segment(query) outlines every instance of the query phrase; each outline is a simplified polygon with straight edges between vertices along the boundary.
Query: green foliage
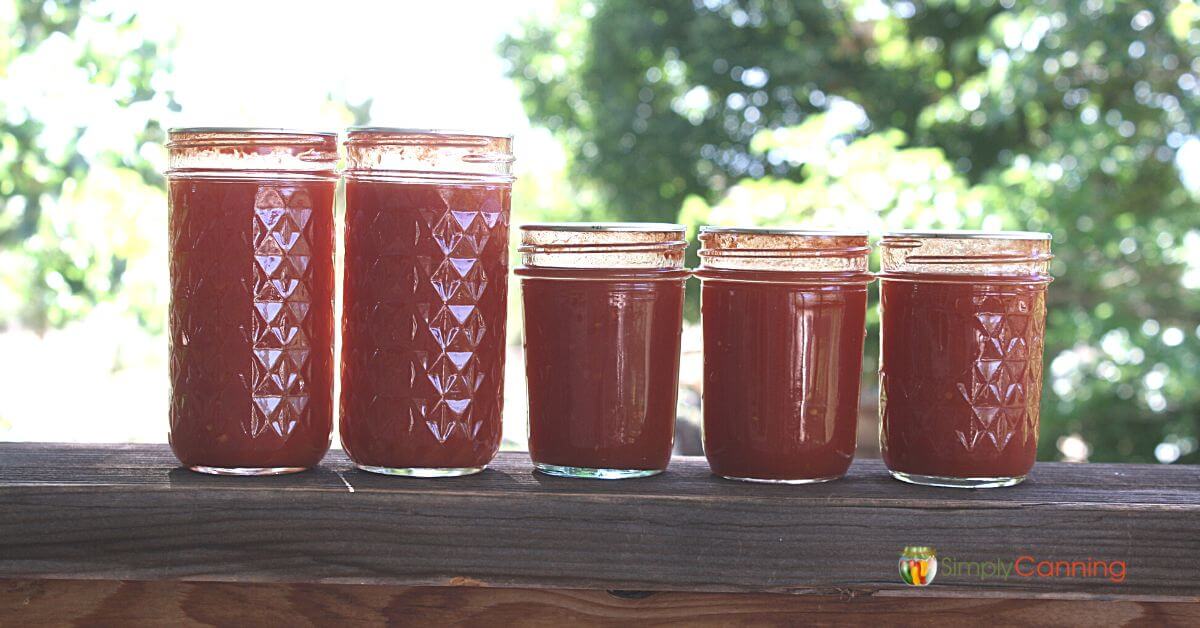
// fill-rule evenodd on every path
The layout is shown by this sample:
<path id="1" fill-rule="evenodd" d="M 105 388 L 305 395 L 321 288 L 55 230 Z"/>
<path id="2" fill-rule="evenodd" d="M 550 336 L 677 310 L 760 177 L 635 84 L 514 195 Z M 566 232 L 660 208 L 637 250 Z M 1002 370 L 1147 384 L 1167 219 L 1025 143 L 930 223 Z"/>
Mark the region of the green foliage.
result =
<path id="1" fill-rule="evenodd" d="M 697 0 L 671 3 L 612 0 L 594 3 L 566 2 L 549 22 L 528 24 L 502 46 L 533 120 L 553 131 L 570 153 L 570 175 L 596 199 L 584 211 L 606 210 L 622 219 L 734 223 L 776 223 L 883 228 L 934 226 L 1047 230 L 1056 237 L 1047 342 L 1047 388 L 1043 403 L 1042 457 L 1054 457 L 1061 438 L 1080 434 L 1091 448 L 1091 460 L 1153 461 L 1157 457 L 1200 462 L 1200 219 L 1196 192 L 1182 184 L 1177 156 L 1189 140 L 1200 151 L 1194 123 L 1200 116 L 1200 11 L 1195 2 L 1117 2 L 1106 0 L 847 2 Z"/>
<path id="2" fill-rule="evenodd" d="M 800 181 L 774 176 L 744 179 L 732 186 L 714 207 L 696 195 L 686 200 L 679 218 L 694 229 L 703 224 L 729 225 L 746 224 L 802 224 L 814 227 L 863 229 L 878 233 L 883 230 L 914 227 L 981 228 L 985 216 L 995 216 L 1003 208 L 996 203 L 998 193 L 990 186 L 970 184 L 950 163 L 941 149 L 908 146 L 904 132 L 892 129 L 855 137 L 855 120 L 832 114 L 813 114 L 799 126 L 759 132 L 749 145 L 754 155 L 769 154 L 794 168 L 803 168 L 806 176 Z"/>
<path id="3" fill-rule="evenodd" d="M 167 69 L 164 43 L 146 40 L 133 15 L 78 0 L 34 2 L 0 1 L 0 89 L 6 96 L 0 100 L 0 326 L 15 322 L 40 330 L 83 316 L 99 303 L 114 302 L 121 311 L 132 312 L 151 330 L 162 329 L 158 289 L 165 281 L 165 215 L 161 200 L 161 163 L 155 163 L 165 136 L 156 114 L 178 108 L 168 93 L 156 89 L 155 82 Z M 130 269 L 130 260 L 158 259 L 157 263 Z"/>

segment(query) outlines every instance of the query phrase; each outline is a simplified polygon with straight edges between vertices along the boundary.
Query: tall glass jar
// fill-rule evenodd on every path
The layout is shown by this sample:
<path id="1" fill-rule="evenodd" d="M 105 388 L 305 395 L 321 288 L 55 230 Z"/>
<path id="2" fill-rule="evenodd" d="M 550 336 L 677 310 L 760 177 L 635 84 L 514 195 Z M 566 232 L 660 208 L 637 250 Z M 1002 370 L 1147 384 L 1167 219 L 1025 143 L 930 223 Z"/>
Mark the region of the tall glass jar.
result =
<path id="1" fill-rule="evenodd" d="M 696 274 L 701 280 L 704 345 L 703 447 L 713 472 L 725 478 L 756 482 L 800 484 L 833 480 L 846 474 L 855 453 L 867 300 L 869 243 L 867 233 L 792 229 L 703 227 L 700 234 L 702 265 Z"/>
<path id="2" fill-rule="evenodd" d="M 689 272 L 683 268 L 685 231 L 682 225 L 631 223 L 560 223 L 526 225 L 521 228 L 522 267 L 515 272 L 522 278 L 525 323 L 524 334 L 529 400 L 529 450 L 536 469 L 550 475 L 605 479 L 635 478 L 658 474 L 667 467 L 672 452 L 676 413 L 684 289 Z"/>
<path id="3" fill-rule="evenodd" d="M 336 134 L 266 129 L 222 128 L 188 128 L 169 131 L 170 344 L 170 444 L 181 464 L 199 472 L 236 475 L 266 475 L 299 471 L 317 464 L 329 447 L 332 426 L 334 254 L 333 212 L 335 191 Z"/>
<path id="4" fill-rule="evenodd" d="M 456 132 L 381 128 L 350 129 L 347 139 L 345 257 L 342 352 L 340 437 L 348 454 L 360 469 L 383 474 L 422 477 L 460 476 L 480 472 L 493 458 L 501 442 L 507 303 L 510 207 L 513 157 L 511 137 Z"/>
<path id="5" fill-rule="evenodd" d="M 887 233 L 882 240 L 880 405 L 882 457 L 894 477 L 907 482 L 938 486 L 982 488 L 1014 485 L 1024 480 L 1035 462 L 1038 441 L 1046 301 L 1051 236 L 1045 233 L 946 231 Z"/>

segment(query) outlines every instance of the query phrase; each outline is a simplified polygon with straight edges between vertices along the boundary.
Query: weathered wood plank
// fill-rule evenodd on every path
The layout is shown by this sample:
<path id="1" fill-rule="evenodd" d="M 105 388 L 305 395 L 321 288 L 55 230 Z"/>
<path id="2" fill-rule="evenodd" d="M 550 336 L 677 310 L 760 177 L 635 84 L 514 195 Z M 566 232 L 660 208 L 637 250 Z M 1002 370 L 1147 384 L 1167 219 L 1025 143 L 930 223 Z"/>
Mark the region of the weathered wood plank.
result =
<path id="1" fill-rule="evenodd" d="M 383 477 L 354 470 L 342 451 L 332 451 L 318 470 L 276 478 L 213 478 L 181 470 L 165 446 L 137 444 L 97 445 L 34 443 L 0 443 L 0 487 L 21 485 L 100 486 L 138 485 L 156 487 L 288 490 L 298 488 L 346 491 L 338 472 L 359 491 L 427 492 L 430 487 L 492 493 L 498 491 L 636 496 L 776 498 L 782 495 L 827 500 L 868 499 L 913 505 L 990 503 L 1013 505 L 1051 503 L 1062 506 L 1103 504 L 1116 508 L 1126 505 L 1150 508 L 1200 508 L 1200 465 L 1164 465 L 1039 463 L 1029 481 L 1012 489 L 971 491 L 917 487 L 890 480 L 880 460 L 857 460 L 848 477 L 841 481 L 803 487 L 773 486 L 732 482 L 711 476 L 703 457 L 675 457 L 667 474 L 646 480 L 617 482 L 584 482 L 533 474 L 526 454 L 500 454 L 487 473 L 467 478 L 427 481 Z"/>
<path id="2" fill-rule="evenodd" d="M 940 598 L 929 596 L 877 596 L 849 597 L 767 594 L 726 594 L 663 592 L 647 595 L 620 595 L 602 591 L 503 589 L 459 587 L 407 587 L 293 584 L 289 585 L 165 582 L 16 580 L 0 582 L 0 617 L 12 625 L 143 626 L 181 625 L 293 626 L 346 624 L 358 626 L 409 625 L 511 625 L 556 627 L 567 625 L 681 625 L 696 626 L 817 624 L 927 626 L 938 622 L 971 623 L 984 616 L 993 625 L 1057 626 L 1066 625 L 1132 625 L 1182 626 L 1200 623 L 1200 604 L 1171 602 L 1104 602 L 1069 600 Z"/>
<path id="3" fill-rule="evenodd" d="M 809 487 L 745 485 L 712 478 L 702 459 L 677 459 L 664 477 L 622 482 L 579 481 L 532 475 L 525 455 L 503 454 L 491 470 L 479 476 L 439 481 L 379 477 L 351 470 L 343 454 L 333 453 L 320 470 L 294 476 L 256 479 L 210 478 L 179 469 L 163 446 L 81 446 L 0 444 L 0 577 L 424 585 L 472 581 L 503 587 L 716 591 L 901 592 L 895 561 L 904 545 L 934 545 L 943 559 L 1011 561 L 1025 554 L 1039 559 L 1124 561 L 1128 569 L 1123 583 L 1088 577 L 983 579 L 943 571 L 929 589 L 940 595 L 1085 596 L 1132 600 L 1200 600 L 1200 468 L 1179 466 L 1040 464 L 1029 484 L 1005 490 L 967 491 L 913 487 L 889 479 L 877 461 L 857 462 L 847 480 Z"/>

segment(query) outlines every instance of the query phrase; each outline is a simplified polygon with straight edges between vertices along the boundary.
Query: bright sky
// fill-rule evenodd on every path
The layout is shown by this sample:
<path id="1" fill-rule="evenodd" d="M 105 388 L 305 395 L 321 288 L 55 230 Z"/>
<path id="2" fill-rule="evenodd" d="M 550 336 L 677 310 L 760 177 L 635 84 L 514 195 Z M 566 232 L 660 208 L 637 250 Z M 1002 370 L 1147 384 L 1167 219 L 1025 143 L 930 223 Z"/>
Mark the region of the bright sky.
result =
<path id="1" fill-rule="evenodd" d="M 546 131 L 531 131 L 515 85 L 504 76 L 502 61 L 496 53 L 498 41 L 524 18 L 553 11 L 555 0 L 437 0 L 429 3 L 405 0 L 343 0 L 332 2 L 269 0 L 207 0 L 203 2 L 166 2 L 150 0 L 111 0 L 112 4 L 133 10 L 147 29 L 178 35 L 170 82 L 184 111 L 166 123 L 170 126 L 264 126 L 339 130 L 342 125 L 337 113 L 324 105 L 330 92 L 354 103 L 373 96 L 372 123 L 381 126 L 483 130 L 515 133 L 519 171 L 533 164 L 562 163 L 561 150 Z M 1200 166 L 1191 166 L 1200 152 L 1200 139 L 1191 138 L 1177 156 L 1184 181 L 1191 189 L 1200 189 Z"/>
<path id="2" fill-rule="evenodd" d="M 531 130 L 515 85 L 505 77 L 496 46 L 525 17 L 554 9 L 554 0 L 439 0 L 432 2 L 341 0 L 334 2 L 262 0 L 179 2 L 147 0 L 103 0 L 92 8 L 99 15 L 116 8 L 119 19 L 134 13 L 146 37 L 176 40 L 171 69 L 154 88 L 173 90 L 184 110 L 162 121 L 167 126 L 263 126 L 342 130 L 342 112 L 328 106 L 328 94 L 354 102 L 374 97 L 373 124 L 386 126 L 481 129 L 515 133 L 518 174 L 561 168 L 562 150 L 546 130 Z M 0 355 L 21 355 L 23 359 L 0 364 L 0 383 L 22 394 L 0 394 L 0 440 L 97 441 L 164 441 L 166 436 L 166 346 L 138 328 L 137 320 L 108 303 L 81 321 L 42 336 L 18 329 L 0 334 Z M 89 84 L 86 72 L 75 63 L 84 46 L 117 51 L 144 34 L 115 35 L 106 25 L 83 25 L 73 33 L 56 35 L 11 65 L 0 86 L 9 116 L 28 114 L 47 125 L 38 143 L 50 154 L 71 150 L 75 128 L 86 128 L 79 149 L 85 156 L 103 150 L 130 151 L 148 115 L 161 115 L 161 100 L 123 108 L 114 101 L 114 89 Z M 506 431 L 512 440 L 523 443 L 524 421 L 520 351 L 511 356 Z M 61 379 L 43 377 L 52 371 L 77 384 L 72 396 L 57 395 L 51 390 Z M 122 412 L 106 421 L 91 420 L 95 407 L 120 407 Z M 154 199 L 138 207 L 161 222 L 164 206 Z M 67 219 L 89 209 L 75 206 L 58 212 Z M 52 400 L 56 421 L 45 421 L 47 398 Z M 144 155 L 163 169 L 162 155 L 149 151 Z"/>
<path id="3" fill-rule="evenodd" d="M 147 0 L 134 3 L 146 28 L 179 30 L 170 83 L 184 111 L 167 123 L 171 126 L 276 126 L 338 130 L 343 121 L 324 105 L 329 92 L 355 103 L 373 96 L 372 123 L 383 126 L 473 129 L 515 133 L 521 160 L 528 164 L 532 152 L 555 150 L 547 132 L 531 132 L 516 86 L 504 76 L 502 61 L 496 53 L 500 39 L 523 18 L 552 10 L 553 0 L 486 1 L 482 0 L 442 0 L 435 2 L 344 0 L 337 2 L 286 2 L 278 0 L 212 0 L 204 2 L 154 2 Z"/>

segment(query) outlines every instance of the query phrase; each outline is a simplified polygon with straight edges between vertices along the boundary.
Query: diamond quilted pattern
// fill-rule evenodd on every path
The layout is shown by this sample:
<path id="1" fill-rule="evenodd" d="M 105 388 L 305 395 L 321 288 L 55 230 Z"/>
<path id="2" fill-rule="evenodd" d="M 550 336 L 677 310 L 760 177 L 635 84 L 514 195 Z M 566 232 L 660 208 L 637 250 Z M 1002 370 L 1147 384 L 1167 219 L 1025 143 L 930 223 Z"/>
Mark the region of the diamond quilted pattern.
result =
<path id="1" fill-rule="evenodd" d="M 327 447 L 332 418 L 332 182 L 295 183 L 246 181 L 172 182 L 171 205 L 172 280 L 171 327 L 171 441 L 184 464 L 223 467 L 308 466 L 315 463 Z"/>
<path id="2" fill-rule="evenodd" d="M 499 445 L 507 294 L 508 190 L 506 186 L 429 185 L 358 181 L 351 180 L 347 187 L 347 252 L 343 338 L 342 438 L 349 453 L 359 464 L 392 467 L 468 467 L 486 465 Z M 402 373 L 388 365 L 407 364 Z"/>
<path id="3" fill-rule="evenodd" d="M 976 461 L 985 466 L 1010 464 L 1018 458 L 1031 457 L 1036 450 L 1041 389 L 1045 307 L 1044 285 L 997 284 L 965 285 L 884 283 L 887 295 L 909 290 L 903 300 L 885 298 L 884 316 L 904 323 L 885 327 L 884 355 L 880 373 L 881 407 L 881 434 L 890 462 L 921 464 L 933 460 L 965 462 Z M 965 337 L 961 330 L 971 330 Z"/>

